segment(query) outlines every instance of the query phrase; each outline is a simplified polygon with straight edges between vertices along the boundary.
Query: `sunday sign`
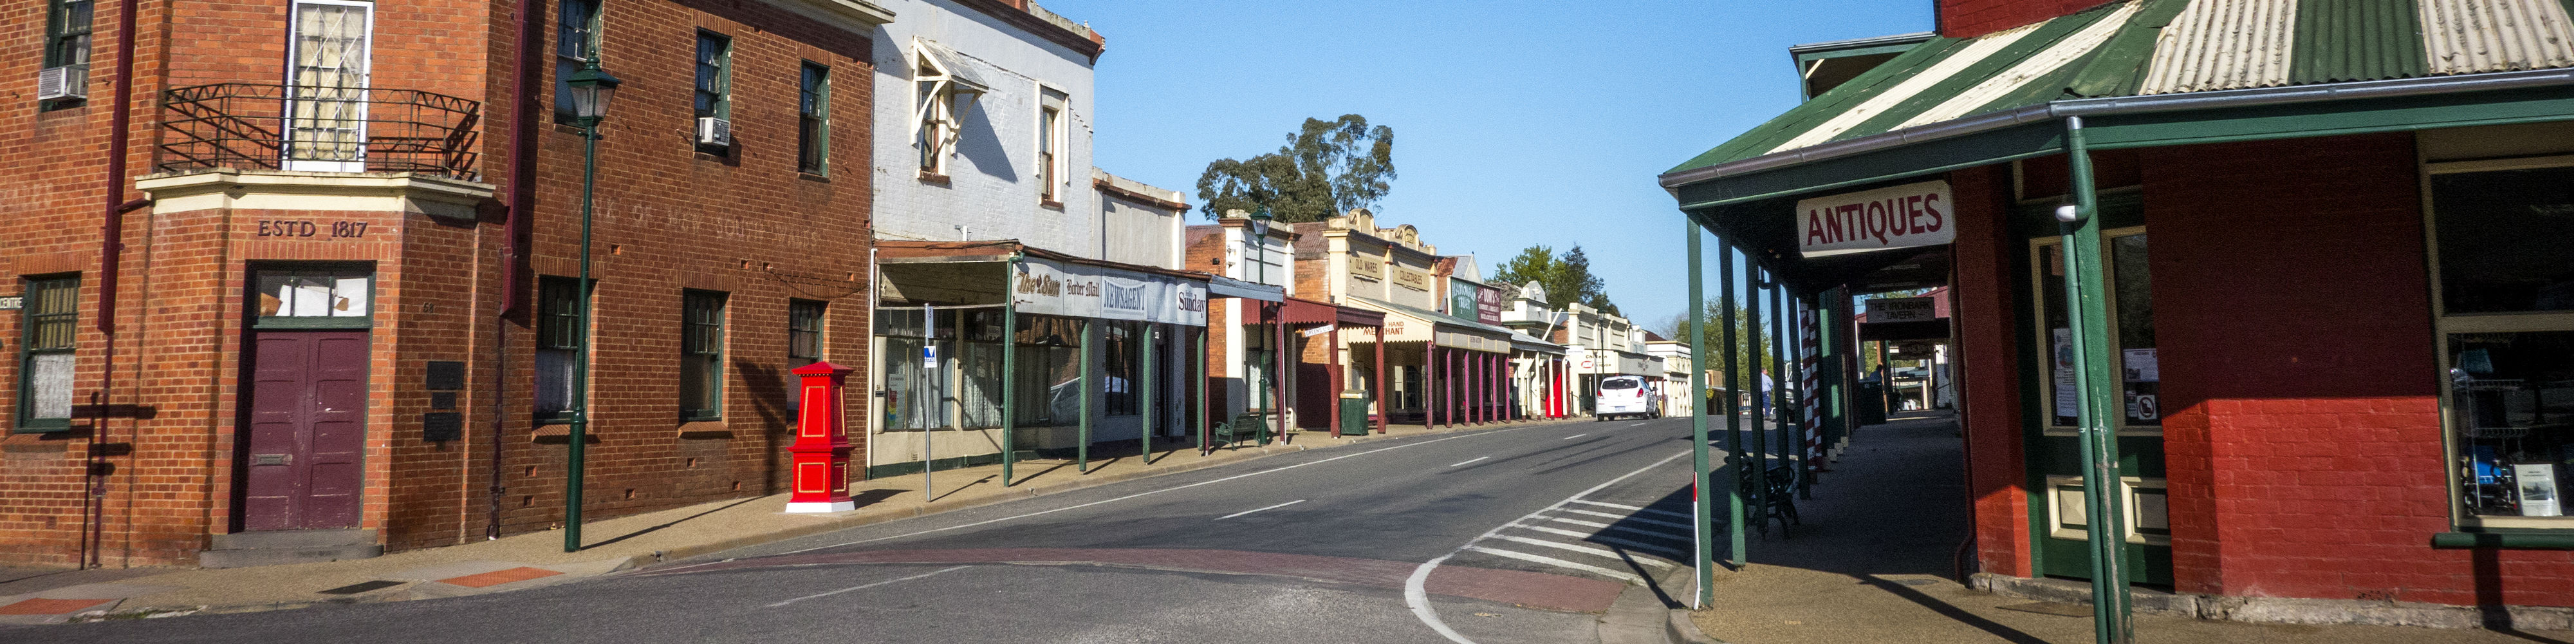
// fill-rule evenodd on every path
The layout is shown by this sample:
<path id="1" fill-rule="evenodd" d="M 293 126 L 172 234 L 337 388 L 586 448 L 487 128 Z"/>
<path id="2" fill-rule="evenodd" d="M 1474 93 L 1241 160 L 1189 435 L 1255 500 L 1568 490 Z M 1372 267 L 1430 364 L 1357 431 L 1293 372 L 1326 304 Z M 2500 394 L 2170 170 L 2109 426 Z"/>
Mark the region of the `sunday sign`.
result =
<path id="1" fill-rule="evenodd" d="M 1946 244 L 1954 239 L 1954 207 L 1950 187 L 1944 179 L 1800 200 L 1795 205 L 1801 252 L 1808 256 L 1829 255 L 1885 249 Z"/>

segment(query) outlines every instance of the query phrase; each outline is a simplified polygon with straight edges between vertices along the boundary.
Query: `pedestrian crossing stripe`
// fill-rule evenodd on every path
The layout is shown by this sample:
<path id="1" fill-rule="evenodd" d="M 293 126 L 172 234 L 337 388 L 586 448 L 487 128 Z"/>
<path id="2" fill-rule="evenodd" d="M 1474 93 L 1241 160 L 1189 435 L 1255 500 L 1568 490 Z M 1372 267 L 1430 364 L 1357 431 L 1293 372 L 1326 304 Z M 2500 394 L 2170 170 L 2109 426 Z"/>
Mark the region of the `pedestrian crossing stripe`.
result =
<path id="1" fill-rule="evenodd" d="M 1661 515 L 1681 519 L 1692 519 L 1691 513 L 1663 510 L 1629 505 L 1583 500 L 1576 500 L 1575 503 L 1579 503 L 1596 506 L 1627 510 L 1639 513 Z"/>
<path id="2" fill-rule="evenodd" d="M 1567 508 L 1559 511 L 1570 513 L 1611 518 L 1619 521 L 1675 528 L 1687 530 L 1691 527 L 1687 524 L 1639 518 L 1631 516 Z"/>
<path id="3" fill-rule="evenodd" d="M 1594 542 L 1624 547 L 1663 555 L 1674 558 L 1687 558 L 1686 554 L 1681 551 L 1667 547 L 1614 537 L 1528 524 L 1514 524 L 1514 527 L 1552 534 L 1581 538 Z"/>
<path id="4" fill-rule="evenodd" d="M 1642 578 L 1626 572 L 1544 556 L 1499 549 L 1470 545 L 1465 550 L 1594 573 L 1628 583 L 1643 583 Z"/>
<path id="5" fill-rule="evenodd" d="M 1691 541 L 1690 537 L 1685 535 L 1613 525 L 1604 523 L 1557 517 L 1548 517 L 1550 521 L 1579 525 L 1613 531 L 1626 532 L 1682 541 Z"/>
<path id="6" fill-rule="evenodd" d="M 1493 538 L 1524 544 L 1584 553 L 1614 559 L 1633 562 L 1656 568 L 1669 568 L 1672 564 L 1651 559 L 1642 559 L 1625 556 L 1621 553 L 1607 549 L 1548 541 L 1544 540 L 1504 535 L 1499 535 Z"/>

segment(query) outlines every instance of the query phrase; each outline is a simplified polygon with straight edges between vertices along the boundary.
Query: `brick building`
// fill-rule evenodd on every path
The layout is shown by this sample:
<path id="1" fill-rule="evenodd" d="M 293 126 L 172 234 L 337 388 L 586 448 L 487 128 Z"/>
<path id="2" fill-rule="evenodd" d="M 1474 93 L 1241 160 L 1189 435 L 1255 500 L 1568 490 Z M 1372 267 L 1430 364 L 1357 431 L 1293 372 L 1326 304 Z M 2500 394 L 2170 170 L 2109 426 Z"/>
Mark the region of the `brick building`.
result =
<path id="1" fill-rule="evenodd" d="M 583 179 L 584 131 L 571 123 L 563 76 L 591 61 L 625 81 L 599 130 L 586 506 L 592 519 L 776 491 L 790 414 L 785 370 L 813 360 L 866 361 L 870 152 L 874 32 L 893 16 L 864 1 L 709 2 L 649 0 L 377 3 L 304 0 L 226 4 L 52 0 L 18 4 L 0 75 L 22 84 L 0 119 L 0 145 L 14 161 L 0 176 L 9 216 L 0 226 L 1 305 L 0 355 L 0 562 L 22 564 L 233 565 L 364 556 L 556 527 L 564 519 L 568 399 Z"/>
<path id="2" fill-rule="evenodd" d="M 1724 243 L 1718 262 L 1745 261 L 1777 277 L 1808 316 L 1847 321 L 1852 295 L 1946 284 L 1966 451 L 1973 562 L 1979 585 L 2013 592 L 2047 585 L 2046 578 L 2118 581 L 2175 594 L 2141 594 L 2135 606 L 2219 618 L 2566 628 L 2570 571 L 2569 20 L 2562 2 L 2407 2 L 2368 12 L 2346 3 L 2238 3 L 2195 0 L 2020 2 L 1941 0 L 1939 32 L 1662 176 L 1687 213 Z M 2085 442 L 2116 447 L 2116 471 L 2087 475 Z M 1886 55 L 1884 38 L 1853 42 L 1854 55 Z M 1834 56 L 1829 43 L 1800 47 L 1801 62 Z M 1827 341 L 1827 363 L 1850 356 Z"/>

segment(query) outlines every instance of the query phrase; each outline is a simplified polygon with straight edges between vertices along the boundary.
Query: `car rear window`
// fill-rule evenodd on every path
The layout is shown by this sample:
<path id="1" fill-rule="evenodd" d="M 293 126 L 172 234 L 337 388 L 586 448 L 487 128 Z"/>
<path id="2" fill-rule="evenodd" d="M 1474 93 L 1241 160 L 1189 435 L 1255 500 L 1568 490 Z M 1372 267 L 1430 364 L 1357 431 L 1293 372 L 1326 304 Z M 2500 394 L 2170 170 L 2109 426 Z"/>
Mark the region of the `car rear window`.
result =
<path id="1" fill-rule="evenodd" d="M 1615 379 L 1602 382 L 1600 388 L 1604 390 L 1632 389 L 1640 387 L 1641 383 L 1635 380 L 1629 379 Z"/>

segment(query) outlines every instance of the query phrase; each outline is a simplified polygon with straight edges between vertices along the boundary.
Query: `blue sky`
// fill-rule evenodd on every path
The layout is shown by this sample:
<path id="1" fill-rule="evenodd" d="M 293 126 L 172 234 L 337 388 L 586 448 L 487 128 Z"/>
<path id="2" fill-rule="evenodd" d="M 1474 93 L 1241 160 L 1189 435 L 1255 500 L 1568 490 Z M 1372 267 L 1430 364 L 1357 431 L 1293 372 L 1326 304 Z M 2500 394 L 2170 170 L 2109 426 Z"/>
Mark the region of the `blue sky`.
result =
<path id="1" fill-rule="evenodd" d="M 1682 226 L 1673 200 L 1654 183 L 1655 175 L 1797 104 L 1788 45 L 1929 30 L 1933 0 L 1430 2 L 1347 1 L 1051 0 L 1040 4 L 1103 32 L 1109 48 L 1097 65 L 1095 164 L 1115 174 L 1190 194 L 1208 161 L 1272 152 L 1304 118 L 1356 113 L 1394 129 L 1398 179 L 1378 210 L 1382 224 L 1414 223 L 1445 254 L 1475 253 L 1489 267 L 1530 244 L 1582 245 L 1622 311 L 1649 326 L 1685 309 Z"/>

